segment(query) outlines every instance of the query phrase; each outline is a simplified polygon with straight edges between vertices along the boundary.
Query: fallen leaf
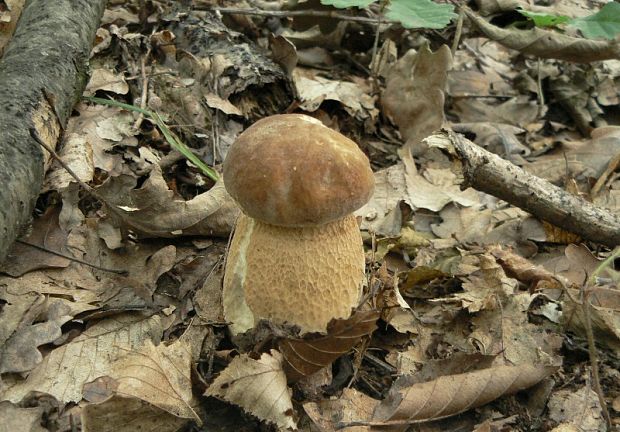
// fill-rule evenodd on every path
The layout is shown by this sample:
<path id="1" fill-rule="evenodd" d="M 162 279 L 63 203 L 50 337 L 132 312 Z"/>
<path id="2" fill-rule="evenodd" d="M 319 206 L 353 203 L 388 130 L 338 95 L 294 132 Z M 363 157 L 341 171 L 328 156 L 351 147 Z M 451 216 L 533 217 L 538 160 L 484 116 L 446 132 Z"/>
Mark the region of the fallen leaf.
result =
<path id="1" fill-rule="evenodd" d="M 210 386 L 207 390 L 206 395 L 219 397 L 242 408 L 247 412 L 263 420 L 274 424 L 283 429 L 288 428 L 297 429 L 294 419 L 290 391 L 286 383 L 286 377 L 282 367 L 282 355 L 273 349 L 270 354 L 265 352 L 257 361 L 245 354 L 235 357 Z"/>
<path id="2" fill-rule="evenodd" d="M 377 406 L 373 416 L 373 422 L 379 422 L 425 420 L 430 420 L 448 417 L 488 403 L 498 398 L 530 387 L 555 372 L 557 368 L 549 366 L 522 365 L 518 366 L 500 366 L 462 374 L 443 376 L 431 381 L 411 385 L 409 377 L 405 376 L 397 379 L 390 390 L 388 397 Z"/>
<path id="3" fill-rule="evenodd" d="M 447 79 L 447 70 L 451 68 L 452 58 L 449 48 L 445 45 L 441 46 L 436 52 L 432 53 L 427 45 L 423 45 L 418 51 L 410 50 L 393 65 L 386 79 L 386 86 L 380 100 L 385 113 L 399 128 L 408 149 L 414 149 L 419 152 L 418 147 L 421 140 L 442 126 L 444 119 L 444 95 Z"/>
<path id="4" fill-rule="evenodd" d="M 93 95 L 100 90 L 114 93 L 124 95 L 129 92 L 129 87 L 123 75 L 111 69 L 101 68 L 96 68 L 91 71 L 91 76 L 84 92 L 85 95 Z"/>
<path id="5" fill-rule="evenodd" d="M 337 320 L 329 325 L 327 335 L 314 339 L 281 339 L 278 345 L 284 359 L 284 369 L 289 381 L 295 381 L 303 377 L 308 376 L 327 366 L 353 348 L 363 337 L 368 336 L 376 329 L 376 322 L 379 316 L 379 311 L 359 311 L 347 320 Z"/>
<path id="6" fill-rule="evenodd" d="M 49 430 L 41 426 L 43 421 L 42 417 L 44 413 L 44 408 L 40 406 L 29 408 L 25 408 L 14 405 L 7 401 L 2 401 L 0 404 L 0 432 L 45 432 Z"/>
<path id="7" fill-rule="evenodd" d="M 362 122 L 374 119 L 378 116 L 378 110 L 375 108 L 374 99 L 368 94 L 370 90 L 367 86 L 365 81 L 361 80 L 355 82 L 337 81 L 328 79 L 317 75 L 315 71 L 297 68 L 293 71 L 293 80 L 301 102 L 300 108 L 308 112 L 313 112 L 317 110 L 324 101 L 329 100 L 340 102 L 347 113 Z"/>
<path id="8" fill-rule="evenodd" d="M 371 430 L 365 426 L 355 426 L 340 428 L 340 424 L 358 420 L 370 419 L 375 408 L 379 401 L 357 390 L 350 388 L 345 388 L 339 398 L 325 399 L 318 402 L 308 402 L 304 403 L 303 407 L 306 413 L 318 428 L 322 432 L 335 432 L 339 430 L 350 432 L 361 432 Z"/>
<path id="9" fill-rule="evenodd" d="M 36 368 L 34 368 L 25 381 L 18 382 L 1 393 L 1 397 L 16 403 L 32 391 L 47 393 L 64 403 L 79 402 L 82 398 L 82 385 L 109 373 L 112 363 L 126 353 L 126 349 L 134 349 L 144 344 L 147 339 L 159 341 L 163 332 L 162 321 L 158 316 L 144 318 L 136 314 L 127 314 L 103 320 L 92 326 L 70 342 L 51 351 Z"/>
<path id="10" fill-rule="evenodd" d="M 588 63 L 609 59 L 620 59 L 620 45 L 612 41 L 596 41 L 572 37 L 553 31 L 540 29 L 536 27 L 530 30 L 504 29 L 491 24 L 471 11 L 465 8 L 465 12 L 474 25 L 488 37 L 508 47 L 530 55 L 542 58 L 552 58 L 571 62 Z"/>
<path id="11" fill-rule="evenodd" d="M 193 235 L 215 235 L 224 236 L 229 234 L 240 210 L 225 190 L 223 183 L 218 183 L 212 188 L 188 201 L 176 196 L 163 179 L 161 169 L 156 164 L 151 171 L 149 177 L 140 188 L 136 189 L 136 179 L 129 176 L 121 176 L 108 179 L 98 190 L 110 204 L 116 206 L 115 210 L 110 212 L 110 219 L 114 226 L 130 230 L 143 237 L 169 237 Z"/>
<path id="12" fill-rule="evenodd" d="M 177 432 L 187 420 L 170 414 L 139 399 L 118 397 L 114 397 L 100 404 L 87 404 L 82 410 L 81 420 L 83 432 L 134 432 L 138 430 L 142 432 Z"/>
<path id="13" fill-rule="evenodd" d="M 18 277 L 24 274 L 38 269 L 55 268 L 63 268 L 68 266 L 70 261 L 67 259 L 49 252 L 36 248 L 36 246 L 55 252 L 62 254 L 66 254 L 67 234 L 59 227 L 59 210 L 51 206 L 45 213 L 33 221 L 29 235 L 21 240 L 35 245 L 33 246 L 15 242 L 9 251 L 6 259 L 0 266 L 0 271 L 14 277 Z"/>
<path id="14" fill-rule="evenodd" d="M 588 386 L 584 386 L 578 389 L 559 389 L 552 394 L 548 402 L 549 418 L 557 422 L 564 423 L 565 426 L 571 426 L 575 427 L 580 431 L 589 431 L 594 432 L 606 430 L 605 421 L 602 412 L 597 394 Z"/>
<path id="15" fill-rule="evenodd" d="M 140 349 L 128 352 L 112 365 L 108 375 L 116 380 L 117 384 L 115 392 L 118 396 L 131 397 L 142 400 L 167 412 L 177 417 L 192 419 L 200 423 L 200 419 L 191 405 L 193 396 L 190 374 L 193 361 L 190 348 L 185 340 L 181 339 L 169 345 L 161 344 L 155 346 L 151 340 L 147 339 Z"/>

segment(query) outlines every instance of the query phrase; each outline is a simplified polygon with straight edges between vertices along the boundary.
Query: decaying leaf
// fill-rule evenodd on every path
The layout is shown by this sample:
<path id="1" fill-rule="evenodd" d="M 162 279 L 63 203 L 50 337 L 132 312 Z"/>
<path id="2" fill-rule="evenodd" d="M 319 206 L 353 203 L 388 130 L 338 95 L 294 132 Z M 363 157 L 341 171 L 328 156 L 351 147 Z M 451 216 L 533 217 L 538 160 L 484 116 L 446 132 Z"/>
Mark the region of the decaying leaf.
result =
<path id="1" fill-rule="evenodd" d="M 138 430 L 148 432 L 176 432 L 187 420 L 173 415 L 141 400 L 133 398 L 114 397 L 100 404 L 87 404 L 82 411 L 82 431 L 87 432 L 134 432 Z"/>
<path id="2" fill-rule="evenodd" d="M 338 430 L 349 432 L 361 432 L 370 430 L 364 426 L 354 426 L 341 429 L 339 424 L 355 421 L 370 419 L 375 408 L 379 402 L 363 393 L 351 388 L 345 388 L 342 394 L 337 398 L 323 400 L 319 402 L 306 402 L 303 407 L 306 413 L 312 420 L 321 432 L 334 432 Z"/>
<path id="3" fill-rule="evenodd" d="M 540 29 L 536 27 L 530 30 L 504 29 L 491 24 L 482 18 L 474 14 L 471 10 L 465 9 L 466 14 L 478 29 L 491 39 L 497 41 L 510 48 L 542 58 L 553 58 L 572 62 L 587 63 L 609 59 L 620 59 L 620 45 L 613 41 L 597 41 L 572 37 L 553 31 Z"/>
<path id="4" fill-rule="evenodd" d="M 23 240 L 34 245 L 34 247 L 25 244 L 15 243 L 10 250 L 5 261 L 0 264 L 0 271 L 14 277 L 18 277 L 28 272 L 39 269 L 50 268 L 63 268 L 69 266 L 70 260 L 36 248 L 37 246 L 46 249 L 62 254 L 66 252 L 65 247 L 67 243 L 67 233 L 60 228 L 58 219 L 59 215 L 58 209 L 51 208 L 41 216 L 34 220 L 29 235 L 21 240 Z"/>
<path id="5" fill-rule="evenodd" d="M 586 301 L 589 303 L 589 307 L 591 326 L 597 342 L 602 343 L 616 351 L 620 351 L 620 291 L 615 287 L 595 287 L 586 289 L 585 294 Z M 585 337 L 587 325 L 584 313 L 583 306 L 575 303 L 572 299 L 581 299 L 578 289 L 569 289 L 572 298 L 565 298 L 562 304 L 562 323 L 570 329 Z"/>
<path id="6" fill-rule="evenodd" d="M 31 391 L 36 391 L 50 394 L 62 402 L 79 402 L 82 398 L 82 385 L 98 377 L 107 375 L 113 362 L 125 354 L 127 349 L 134 349 L 144 344 L 147 339 L 160 340 L 163 329 L 162 321 L 157 315 L 146 319 L 135 314 L 127 314 L 104 320 L 94 325 L 72 341 L 53 350 L 43 360 L 30 374 L 26 380 L 18 382 L 4 391 L 2 397 L 13 402 L 18 402 Z"/>
<path id="7" fill-rule="evenodd" d="M 308 112 L 315 112 L 323 102 L 327 100 L 337 101 L 341 103 L 346 111 L 352 116 L 362 121 L 375 119 L 378 114 L 378 110 L 374 107 L 374 100 L 368 93 L 370 89 L 366 87 L 365 83 L 361 81 L 357 82 L 335 81 L 317 75 L 311 70 L 294 69 L 293 78 L 301 103 L 301 108 Z"/>
<path id="8" fill-rule="evenodd" d="M 227 235 L 231 230 L 239 210 L 225 190 L 223 183 L 219 183 L 209 190 L 187 201 L 175 196 L 174 192 L 168 188 L 159 166 L 154 166 L 146 182 L 139 189 L 135 189 L 136 179 L 129 176 L 110 178 L 99 190 L 109 203 L 118 207 L 110 215 L 112 221 L 116 226 L 131 230 L 136 234 L 145 237 L 173 237 L 183 235 Z"/>
<path id="9" fill-rule="evenodd" d="M 149 339 L 138 351 L 131 351 L 112 365 L 109 376 L 114 378 L 117 383 L 115 393 L 124 397 L 133 397 L 147 402 L 178 417 L 200 421 L 199 417 L 191 406 L 192 396 L 192 389 L 190 376 L 192 359 L 191 350 L 186 341 L 181 339 L 170 345 L 160 344 L 156 346 Z"/>
<path id="10" fill-rule="evenodd" d="M 7 401 L 2 401 L 0 404 L 0 432 L 45 432 L 49 430 L 41 426 L 44 408 L 39 406 L 40 407 L 25 408 L 17 406 Z"/>
<path id="11" fill-rule="evenodd" d="M 451 68 L 452 59 L 449 48 L 444 45 L 432 54 L 427 44 L 416 53 L 413 49 L 407 53 L 393 65 L 386 80 L 386 88 L 381 97 L 381 102 L 385 112 L 398 126 L 403 137 L 409 149 L 416 148 L 422 139 L 441 127 L 444 121 L 444 95 L 447 79 L 447 70 Z"/>
<path id="12" fill-rule="evenodd" d="M 207 390 L 206 396 L 216 396 L 235 404 L 262 420 L 275 424 L 281 428 L 287 428 L 296 429 L 296 424 L 293 418 L 293 410 L 290 391 L 286 383 L 286 377 L 282 367 L 282 355 L 273 349 L 270 353 L 264 353 L 257 361 L 245 354 L 235 357 L 224 371 L 216 379 Z"/>
<path id="13" fill-rule="evenodd" d="M 379 316 L 379 311 L 359 311 L 347 320 L 337 320 L 328 327 L 328 334 L 315 339 L 306 340 L 302 339 L 284 339 L 279 342 L 279 347 L 285 361 L 284 368 L 289 381 L 295 381 L 305 376 L 309 376 L 320 369 L 329 365 L 338 358 L 346 353 L 360 341 L 362 337 L 370 335 L 376 329 L 376 322 Z"/>
<path id="14" fill-rule="evenodd" d="M 550 398 L 548 405 L 550 418 L 565 425 L 563 431 L 570 431 L 571 427 L 579 431 L 601 431 L 606 430 L 605 422 L 597 393 L 588 386 L 584 386 L 576 390 L 572 389 L 561 389 L 553 393 Z"/>
<path id="15" fill-rule="evenodd" d="M 554 372 L 557 368 L 549 366 L 521 365 L 519 366 L 500 366 L 462 374 L 443 376 L 431 381 L 411 385 L 409 376 L 401 377 L 394 384 L 387 399 L 378 405 L 373 416 L 373 421 L 378 422 L 428 420 L 443 418 L 454 415 L 485 404 L 500 397 L 528 388 Z"/>

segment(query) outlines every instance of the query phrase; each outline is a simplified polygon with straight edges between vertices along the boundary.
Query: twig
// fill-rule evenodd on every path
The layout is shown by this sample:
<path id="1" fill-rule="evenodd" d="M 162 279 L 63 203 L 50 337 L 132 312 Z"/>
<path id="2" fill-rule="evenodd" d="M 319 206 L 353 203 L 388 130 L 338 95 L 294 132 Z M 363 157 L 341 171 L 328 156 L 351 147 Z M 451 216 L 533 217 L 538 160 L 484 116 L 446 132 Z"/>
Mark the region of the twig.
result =
<path id="1" fill-rule="evenodd" d="M 63 161 L 57 153 L 40 138 L 35 128 L 30 128 L 29 131 L 32 138 L 42 147 L 49 152 L 52 157 L 74 178 L 83 189 L 95 198 L 101 202 L 105 203 L 106 201 L 98 192 L 89 185 L 80 179 L 78 175 Z"/>
<path id="2" fill-rule="evenodd" d="M 590 309 L 589 293 L 585 293 L 584 297 L 581 303 L 582 310 L 584 315 L 586 335 L 588 343 L 588 349 L 594 384 L 594 388 L 597 394 L 602 411 L 604 417 L 608 427 L 608 430 L 611 430 L 612 426 L 610 415 L 606 403 L 600 382 L 600 377 L 598 363 L 598 355 L 595 344 L 591 320 Z"/>
<path id="3" fill-rule="evenodd" d="M 571 194 L 543 179 L 533 175 L 497 155 L 485 150 L 463 137 L 451 131 L 429 136 L 426 141 L 429 145 L 445 154 L 454 164 L 450 167 L 460 180 L 461 188 L 471 187 L 499 198 L 530 213 L 536 217 L 592 241 L 612 247 L 620 245 L 620 216 Z"/>
<path id="4" fill-rule="evenodd" d="M 542 112 L 544 108 L 545 101 L 542 86 L 541 69 L 541 65 L 542 61 L 540 57 L 537 60 L 537 94 L 539 106 L 538 113 L 539 116 L 542 116 Z"/>
<path id="5" fill-rule="evenodd" d="M 399 420 L 377 421 L 368 420 L 368 421 L 363 420 L 359 421 L 344 422 L 340 422 L 335 424 L 335 429 L 337 430 L 355 426 L 383 427 L 396 426 L 404 426 L 408 425 L 425 423 L 440 420 L 453 416 L 451 415 L 439 417 L 424 419 L 407 419 Z"/>
<path id="6" fill-rule="evenodd" d="M 461 37 L 464 18 L 464 13 L 465 15 L 464 9 L 460 6 L 459 11 L 458 20 L 457 20 L 454 38 L 453 43 L 451 47 L 451 52 L 453 57 L 455 56 Z"/>
<path id="7" fill-rule="evenodd" d="M 377 23 L 377 19 L 373 17 L 367 17 L 347 15 L 334 11 L 306 10 L 286 11 L 270 11 L 258 9 L 238 8 L 211 8 L 198 6 L 194 8 L 200 10 L 215 11 L 224 14 L 253 15 L 257 16 L 280 17 L 311 16 L 309 17 L 324 17 L 337 19 L 345 21 L 359 22 L 373 25 Z M 399 24 L 399 22 L 397 21 L 380 18 L 379 21 L 382 24 Z"/>
<path id="8" fill-rule="evenodd" d="M 31 243 L 23 240 L 17 239 L 16 242 L 39 250 L 43 251 L 52 255 L 58 256 L 77 263 L 85 265 L 89 267 L 97 269 L 102 271 L 109 272 L 125 276 L 126 276 L 130 273 L 125 270 L 120 270 L 103 267 L 90 263 L 68 255 L 63 254 L 54 250 L 49 249 L 42 246 Z"/>
<path id="9" fill-rule="evenodd" d="M 142 88 L 140 104 L 140 109 L 145 110 L 146 109 L 148 96 L 149 76 L 146 72 L 146 62 L 150 55 L 151 51 L 150 45 L 145 55 L 141 58 L 140 63 L 141 68 Z M 144 119 L 144 113 L 140 112 L 133 126 L 134 130 L 138 130 L 140 127 Z"/>

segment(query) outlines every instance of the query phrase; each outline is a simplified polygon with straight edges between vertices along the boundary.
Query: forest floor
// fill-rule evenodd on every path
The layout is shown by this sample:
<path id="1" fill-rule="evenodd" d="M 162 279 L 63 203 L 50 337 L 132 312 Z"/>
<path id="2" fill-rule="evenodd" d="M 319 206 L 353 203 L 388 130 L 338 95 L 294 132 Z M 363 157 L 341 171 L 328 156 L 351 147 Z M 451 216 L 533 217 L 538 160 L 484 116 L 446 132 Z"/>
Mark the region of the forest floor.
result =
<path id="1" fill-rule="evenodd" d="M 611 41 L 584 39 L 574 28 L 535 28 L 515 7 L 569 17 L 589 16 L 604 3 L 575 0 L 551 2 L 546 6 L 478 0 L 472 9 L 456 9 L 449 25 L 439 29 L 406 29 L 390 20 L 378 25 L 379 7 L 338 9 L 310 0 L 285 9 L 278 0 L 111 1 L 104 15 L 90 59 L 91 79 L 57 149 L 59 156 L 94 193 L 84 188 L 57 159 L 51 161 L 29 234 L 13 247 L 0 279 L 0 431 L 238 431 L 298 429 L 308 431 L 414 430 L 419 431 L 605 431 L 620 427 L 620 254 L 611 241 L 593 237 L 587 226 L 579 232 L 567 232 L 565 221 L 548 220 L 544 209 L 512 201 L 510 177 L 502 181 L 494 197 L 485 186 L 485 178 L 469 179 L 479 190 L 468 187 L 458 169 L 465 164 L 433 146 L 438 142 L 469 141 L 532 175 L 537 185 L 554 186 L 616 217 L 620 209 L 620 61 Z M 307 113 L 355 141 L 368 157 L 375 175 L 375 194 L 356 214 L 364 240 L 367 282 L 363 317 L 337 324 L 329 334 L 295 341 L 314 353 L 292 359 L 291 346 L 281 342 L 254 344 L 231 336 L 221 305 L 225 253 L 239 210 L 220 182 L 222 162 L 235 138 L 256 120 L 279 113 Z M 287 382 L 286 366 L 295 360 L 314 372 L 296 382 Z M 225 8 L 259 8 L 263 13 L 235 14 Z M 325 360 L 319 350 L 338 353 Z"/>

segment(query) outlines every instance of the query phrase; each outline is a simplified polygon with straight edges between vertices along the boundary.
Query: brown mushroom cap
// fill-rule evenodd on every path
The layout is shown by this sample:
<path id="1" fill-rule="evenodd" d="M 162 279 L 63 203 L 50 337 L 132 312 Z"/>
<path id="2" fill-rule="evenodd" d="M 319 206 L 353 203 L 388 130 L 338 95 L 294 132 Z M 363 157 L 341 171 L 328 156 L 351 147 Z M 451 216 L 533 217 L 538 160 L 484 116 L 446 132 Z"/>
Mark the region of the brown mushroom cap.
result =
<path id="1" fill-rule="evenodd" d="M 298 114 L 287 114 L 268 117 L 256 122 L 241 134 L 230 149 L 224 163 L 224 181 L 227 190 L 248 216 L 269 224 L 292 227 L 299 227 L 323 224 L 339 219 L 361 207 L 369 200 L 374 188 L 374 178 L 367 158 L 354 142 L 341 134 L 325 126 L 319 121 L 309 116 Z"/>

